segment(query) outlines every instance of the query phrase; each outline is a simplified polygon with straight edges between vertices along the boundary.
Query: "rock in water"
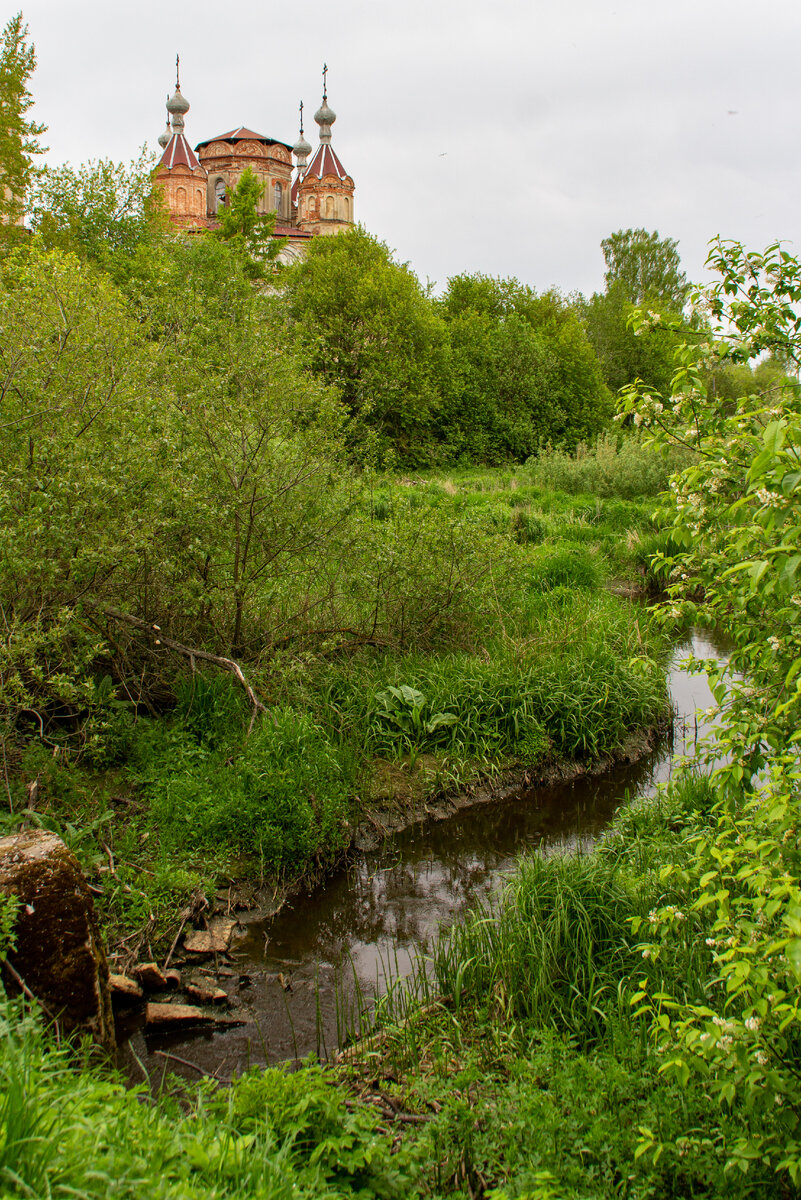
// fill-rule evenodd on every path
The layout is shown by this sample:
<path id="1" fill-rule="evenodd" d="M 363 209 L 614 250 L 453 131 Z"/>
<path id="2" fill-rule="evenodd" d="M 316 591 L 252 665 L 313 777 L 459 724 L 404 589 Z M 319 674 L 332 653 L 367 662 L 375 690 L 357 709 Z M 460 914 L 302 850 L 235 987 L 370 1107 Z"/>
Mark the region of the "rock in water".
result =
<path id="1" fill-rule="evenodd" d="M 74 855 L 56 835 L 43 830 L 32 830 L 0 839 L 0 892 L 16 895 L 20 903 L 14 929 L 16 948 L 8 955 L 9 963 L 65 1033 L 80 1032 L 88 1035 L 110 1052 L 115 1046 L 108 966 L 91 894 Z M 8 979 L 9 991 L 18 990 L 12 977 Z"/>

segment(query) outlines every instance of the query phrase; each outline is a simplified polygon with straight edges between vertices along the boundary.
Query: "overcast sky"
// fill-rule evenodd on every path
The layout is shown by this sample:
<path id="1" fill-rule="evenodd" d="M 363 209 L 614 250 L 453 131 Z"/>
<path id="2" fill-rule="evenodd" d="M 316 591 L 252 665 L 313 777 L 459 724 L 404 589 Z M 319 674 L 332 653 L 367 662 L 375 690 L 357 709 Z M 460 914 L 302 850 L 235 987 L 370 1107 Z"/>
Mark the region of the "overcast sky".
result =
<path id="1" fill-rule="evenodd" d="M 318 142 L 313 115 L 321 99 L 321 65 L 328 62 L 329 101 L 337 114 L 332 143 L 356 184 L 356 217 L 422 276 L 438 283 L 463 270 L 515 276 L 534 287 L 591 292 L 603 286 L 602 238 L 615 229 L 640 226 L 677 239 L 688 277 L 701 279 L 708 240 L 718 233 L 760 249 L 779 238 L 801 254 L 801 3 L 797 0 L 673 0 L 669 5 L 647 0 L 410 0 L 391 5 L 375 0 L 308 0 L 295 4 L 226 0 L 27 0 L 22 11 L 37 51 L 33 115 L 48 125 L 49 162 L 77 164 L 96 157 L 130 161 L 145 141 L 153 150 L 164 125 L 164 98 L 175 82 L 175 54 L 180 51 L 182 91 L 191 104 L 185 128 L 192 145 L 242 123 L 289 144 L 297 139 L 297 105 L 305 100 L 307 139 Z"/>

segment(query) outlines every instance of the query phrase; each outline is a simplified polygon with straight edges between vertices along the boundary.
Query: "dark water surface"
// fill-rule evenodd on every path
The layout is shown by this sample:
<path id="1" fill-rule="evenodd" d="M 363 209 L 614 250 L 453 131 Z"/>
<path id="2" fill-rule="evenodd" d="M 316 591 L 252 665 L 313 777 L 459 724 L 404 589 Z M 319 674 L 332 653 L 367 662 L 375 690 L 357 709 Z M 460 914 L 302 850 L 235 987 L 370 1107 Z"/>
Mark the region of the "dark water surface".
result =
<path id="1" fill-rule="evenodd" d="M 690 651 L 700 658 L 725 658 L 725 647 L 705 632 L 697 632 L 673 654 L 669 683 L 676 715 L 673 734 L 666 736 L 652 753 L 635 765 L 620 765 L 599 776 L 521 792 L 512 798 L 463 810 L 443 821 L 422 824 L 394 836 L 377 852 L 363 854 L 309 894 L 293 898 L 275 918 L 249 923 L 245 937 L 233 945 L 233 974 L 221 980 L 233 1002 L 230 1016 L 242 1022 L 241 1026 L 204 1033 L 147 1034 L 137 1031 L 121 1054 L 124 1064 L 138 1071 L 134 1056 L 150 1076 L 158 1079 L 164 1070 L 194 1074 L 169 1054 L 225 1078 L 251 1064 L 295 1059 L 336 1050 L 343 1014 L 353 1013 L 360 994 L 366 999 L 385 990 L 386 979 L 406 975 L 416 954 L 433 940 L 439 928 L 460 921 L 471 906 L 496 894 L 521 853 L 534 847 L 557 851 L 593 842 L 626 798 L 650 793 L 669 776 L 676 757 L 691 753 L 694 735 L 707 727 L 704 710 L 714 704 L 704 675 L 690 675 L 681 666 Z"/>

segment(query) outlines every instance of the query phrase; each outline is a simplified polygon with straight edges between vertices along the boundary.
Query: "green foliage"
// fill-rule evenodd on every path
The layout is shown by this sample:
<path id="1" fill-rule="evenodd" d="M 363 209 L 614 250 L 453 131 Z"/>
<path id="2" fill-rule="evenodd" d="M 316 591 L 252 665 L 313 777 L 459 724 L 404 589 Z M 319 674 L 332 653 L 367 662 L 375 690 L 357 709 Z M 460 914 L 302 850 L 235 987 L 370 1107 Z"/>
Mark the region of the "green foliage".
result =
<path id="1" fill-rule="evenodd" d="M 0 898 L 0 964 L 4 961 L 9 950 L 15 946 L 14 934 L 14 926 L 19 903 L 17 897 L 12 894 L 3 894 Z"/>
<path id="2" fill-rule="evenodd" d="M 241 718 L 232 724 L 219 701 L 212 707 L 206 690 L 206 711 L 189 709 L 184 719 L 191 733 L 157 724 L 143 726 L 135 751 L 139 777 L 158 825 L 161 843 L 165 848 L 214 849 L 230 848 L 253 852 L 269 871 L 300 870 L 312 862 L 332 861 L 348 842 L 349 794 L 350 775 L 345 761 L 310 718 L 292 709 L 274 708 L 245 741 L 245 723 Z M 232 697 L 231 707 L 235 713 L 238 707 Z"/>
<path id="3" fill-rule="evenodd" d="M 561 588 L 545 600 L 537 592 L 526 635 L 511 644 L 496 644 L 490 657 L 454 653 L 426 659 L 413 655 L 387 663 L 371 660 L 329 669 L 306 699 L 316 707 L 319 720 L 349 739 L 358 739 L 369 753 L 399 758 L 415 747 L 488 762 L 513 758 L 532 766 L 549 751 L 560 757 L 595 757 L 622 742 L 628 730 L 658 722 L 664 710 L 663 676 L 657 661 L 641 657 L 646 629 L 638 631 L 614 599 Z"/>
<path id="4" fill-rule="evenodd" d="M 229 1100 L 218 1101 L 215 1107 L 237 1129 L 245 1133 L 269 1129 L 278 1145 L 290 1147 L 293 1160 L 306 1163 L 310 1182 L 316 1175 L 320 1187 L 340 1188 L 342 1193 L 384 1197 L 388 1200 L 404 1195 L 410 1181 L 408 1153 L 393 1157 L 387 1140 L 377 1133 L 378 1115 L 363 1107 L 348 1109 L 344 1092 L 334 1086 L 328 1073 L 309 1062 L 301 1071 L 292 1074 L 279 1068 L 249 1071 L 238 1080 Z"/>
<path id="5" fill-rule="evenodd" d="M 395 263 L 387 246 L 358 227 L 336 236 L 315 238 L 304 261 L 287 272 L 283 282 L 291 313 L 307 336 L 310 367 L 327 383 L 337 385 L 351 418 L 350 442 L 366 450 L 373 433 L 379 451 L 393 450 L 402 462 L 423 462 L 430 454 L 432 420 L 438 409 L 441 386 L 449 374 L 449 354 L 445 327 L 409 266 Z"/>
<path id="6" fill-rule="evenodd" d="M 681 909 L 661 904 L 653 914 L 641 954 L 659 964 L 693 943 L 705 945 L 708 956 L 703 994 L 686 996 L 667 967 L 664 980 L 645 979 L 633 998 L 664 1054 L 664 1070 L 684 1084 L 697 1076 L 722 1109 L 747 1113 L 746 1128 L 726 1145 L 727 1169 L 750 1177 L 764 1163 L 795 1188 L 801 1183 L 801 1152 L 798 1141 L 801 945 L 798 837 L 801 653 L 799 524 L 801 399 L 798 383 L 783 375 L 732 401 L 708 388 L 709 368 L 751 363 L 767 352 L 796 369 L 801 359 L 800 333 L 801 265 L 777 244 L 757 255 L 734 243 L 715 242 L 708 262 L 722 277 L 696 299 L 718 324 L 683 349 L 669 405 L 631 391 L 624 407 L 650 429 L 657 446 L 676 440 L 695 449 L 698 460 L 673 481 L 667 514 L 676 551 L 664 563 L 670 577 L 668 619 L 726 621 L 735 639 L 729 674 L 713 669 L 709 678 L 721 711 L 719 732 L 708 753 L 721 762 L 714 775 L 720 800 L 715 828 L 692 830 L 689 861 L 663 870 L 686 897 Z M 664 1152 L 660 1135 L 643 1130 L 640 1152 L 655 1157 Z"/>
<path id="7" fill-rule="evenodd" d="M 38 140 L 45 131 L 45 126 L 29 120 L 27 114 L 33 103 L 27 84 L 36 66 L 35 48 L 27 42 L 28 30 L 20 12 L 10 19 L 3 29 L 0 45 L 0 229 L 3 241 L 10 240 L 26 208 L 28 190 L 35 174 L 33 158 L 45 151 Z"/>
<path id="8" fill-rule="evenodd" d="M 554 1027 L 584 1041 L 596 1038 L 618 1006 L 617 980 L 629 957 L 629 917 L 637 905 L 633 881 L 617 864 L 596 855 L 548 859 L 535 857 L 522 861 L 497 913 L 479 910 L 439 942 L 433 955 L 438 984 L 459 1005 L 463 999 L 501 992 L 510 1015 L 535 1021 L 539 1027 Z"/>
<path id="9" fill-rule="evenodd" d="M 47 167 L 40 173 L 31 203 L 31 228 L 38 236 L 37 240 L 45 249 L 66 251 L 95 264 L 108 271 L 117 282 L 124 283 L 130 270 L 129 259 L 144 247 L 153 247 L 166 222 L 159 196 L 154 193 L 152 180 L 154 157 L 143 149 L 138 157 L 127 166 L 104 158 L 75 169 L 67 164 L 54 168 Z"/>
<path id="10" fill-rule="evenodd" d="M 597 561 L 590 552 L 578 546 L 561 545 L 557 547 L 543 548 L 533 561 L 529 577 L 530 584 L 534 589 L 551 590 L 557 588 L 585 589 L 594 590 L 600 585 L 601 571 Z"/>
<path id="11" fill-rule="evenodd" d="M 629 302 L 637 305 L 656 301 L 678 312 L 682 310 L 687 296 L 688 288 L 685 274 L 680 270 L 680 259 L 677 241 L 660 237 L 657 231 L 650 233 L 643 229 L 629 229 L 615 232 L 601 242 L 606 265 L 605 280 L 608 294 L 616 283 L 620 283 Z"/>
<path id="12" fill-rule="evenodd" d="M 277 257 L 286 244 L 287 239 L 273 237 L 277 213 L 260 211 L 259 206 L 263 198 L 266 186 L 256 175 L 251 167 L 246 167 L 232 192 L 226 198 L 226 203 L 220 206 L 217 213 L 219 228 L 211 235 L 228 242 L 246 256 L 248 277 L 254 279 L 263 279 L 266 275 L 275 273 Z"/>
<path id="13" fill-rule="evenodd" d="M 444 410 L 443 438 L 450 444 L 452 455 L 492 462 L 524 458 L 549 442 L 572 449 L 578 441 L 595 434 L 609 416 L 608 396 L 595 357 L 573 308 L 554 291 L 539 295 L 516 280 L 463 275 L 452 278 L 438 307 L 447 321 L 453 354 L 454 388 Z"/>
<path id="14" fill-rule="evenodd" d="M 145 1192 L 155 1200 L 299 1200 L 347 1196 L 395 1198 L 410 1192 L 418 1173 L 413 1151 L 395 1147 L 377 1131 L 378 1120 L 365 1111 L 350 1114 L 341 1091 L 323 1073 L 313 1069 L 279 1082 L 280 1072 L 267 1072 L 263 1088 L 251 1072 L 220 1096 L 210 1084 L 181 1088 L 180 1099 L 165 1091 L 153 1096 L 146 1087 L 129 1087 L 103 1069 L 78 1061 L 71 1047 L 54 1045 L 29 1016 L 7 1001 L 0 1015 L 0 1174 L 4 1196 L 80 1196 L 86 1200 L 138 1200 Z M 279 1095 L 287 1103 L 283 1112 L 271 1107 Z"/>
<path id="15" fill-rule="evenodd" d="M 693 452 L 680 446 L 672 448 L 667 456 L 660 455 L 649 445 L 644 445 L 642 434 L 633 432 L 624 436 L 607 433 L 600 434 L 594 444 L 580 444 L 572 455 L 562 450 L 551 448 L 530 462 L 532 478 L 541 487 L 572 493 L 586 493 L 601 497 L 654 497 L 667 488 L 670 476 L 694 459 Z"/>
<path id="16" fill-rule="evenodd" d="M 659 298 L 649 299 L 649 324 L 638 329 L 631 321 L 638 305 L 631 300 L 628 288 L 622 280 L 614 280 L 604 294 L 596 293 L 581 308 L 588 338 L 598 357 L 606 384 L 614 393 L 640 379 L 651 389 L 663 395 L 668 394 L 674 366 L 674 354 L 682 339 L 680 309 L 670 307 Z"/>

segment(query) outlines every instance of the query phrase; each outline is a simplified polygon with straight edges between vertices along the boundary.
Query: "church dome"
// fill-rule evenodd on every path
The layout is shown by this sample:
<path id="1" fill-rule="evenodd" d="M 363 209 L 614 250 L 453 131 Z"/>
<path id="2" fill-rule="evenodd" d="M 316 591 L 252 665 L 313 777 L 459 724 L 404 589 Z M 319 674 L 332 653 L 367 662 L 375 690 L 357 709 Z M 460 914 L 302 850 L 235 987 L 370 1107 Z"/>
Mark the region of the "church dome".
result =
<path id="1" fill-rule="evenodd" d="M 315 122 L 321 126 L 321 132 L 323 126 L 331 126 L 336 120 L 336 113 L 332 110 L 328 104 L 327 98 L 324 97 L 321 107 L 317 111 L 314 116 Z"/>
<path id="2" fill-rule="evenodd" d="M 295 156 L 304 159 L 312 152 L 312 146 L 305 138 L 302 132 L 292 149 Z"/>
<path id="3" fill-rule="evenodd" d="M 170 114 L 175 115 L 182 116 L 190 109 L 190 104 L 181 93 L 179 85 L 176 85 L 176 90 L 174 94 L 167 102 L 167 109 Z"/>

